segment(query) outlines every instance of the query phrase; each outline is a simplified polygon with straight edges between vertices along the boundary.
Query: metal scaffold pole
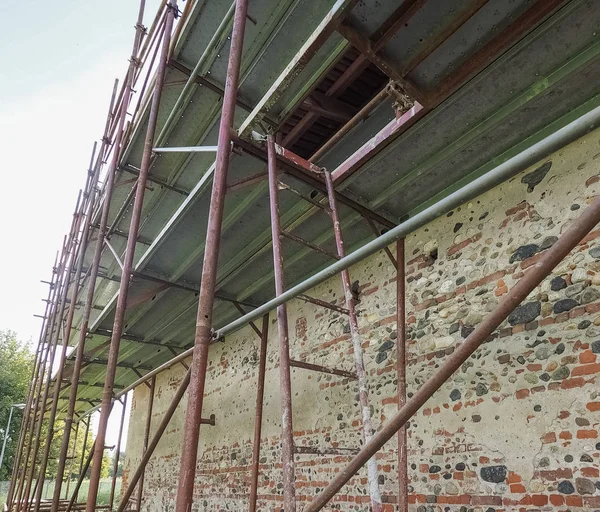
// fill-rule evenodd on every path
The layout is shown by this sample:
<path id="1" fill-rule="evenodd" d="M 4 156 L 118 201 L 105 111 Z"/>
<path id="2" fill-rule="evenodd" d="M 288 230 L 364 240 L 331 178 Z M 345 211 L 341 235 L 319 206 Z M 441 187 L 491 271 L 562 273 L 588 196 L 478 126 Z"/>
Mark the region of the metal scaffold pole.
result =
<path id="1" fill-rule="evenodd" d="M 23 411 L 20 429 L 19 439 L 17 444 L 16 455 L 13 466 L 6 502 L 8 509 L 12 508 L 13 494 L 16 486 L 21 474 L 21 466 L 23 450 L 28 438 L 27 436 L 31 417 L 31 410 L 39 371 L 41 366 L 44 343 L 44 339 L 48 317 L 50 313 L 52 292 L 54 288 L 54 273 L 48 288 L 45 310 L 36 352 L 27 399 Z M 58 253 L 54 265 L 56 266 L 58 259 Z"/>
<path id="2" fill-rule="evenodd" d="M 46 409 L 55 353 L 62 325 L 61 308 L 64 313 L 64 303 L 63 296 L 68 288 L 70 271 L 72 266 L 72 245 L 75 239 L 75 229 L 78 215 L 74 212 L 70 233 L 65 239 L 61 261 L 58 271 L 59 275 L 53 301 L 54 310 L 50 327 L 47 333 L 48 345 L 40 380 L 38 384 L 38 397 L 34 414 L 34 419 L 32 427 L 32 445 L 30 465 L 22 495 L 19 500 L 24 504 L 25 510 L 29 510 L 29 503 L 38 455 L 41 443 L 41 436 L 44 417 Z"/>
<path id="3" fill-rule="evenodd" d="M 88 292 L 83 313 L 80 333 L 71 378 L 69 400 L 65 417 L 65 428 L 60 449 L 51 512 L 56 512 L 58 508 L 65 467 L 65 461 L 69 445 L 71 426 L 74 417 L 79 381 L 85 348 L 85 340 L 87 333 L 87 325 L 89 321 L 102 248 L 102 230 L 100 229 L 96 247 L 100 253 L 96 261 L 96 249 L 89 279 Z M 103 137 L 95 166 L 90 166 L 90 178 L 92 185 L 88 193 L 88 205 L 83 233 L 85 244 L 82 249 L 77 271 L 75 283 L 78 283 L 90 234 L 91 222 L 97 198 L 97 183 L 105 154 L 108 150 L 109 144 L 108 135 L 116 93 L 118 81 L 115 81 Z M 77 295 L 74 289 L 73 303 L 75 303 Z M 108 210 L 109 201 L 102 206 Z M 115 155 L 118 155 L 118 148 L 114 147 Z M 102 224 L 103 214 L 101 220 L 101 228 Z M 72 315 L 70 320 L 72 324 Z"/>
<path id="4" fill-rule="evenodd" d="M 292 512 L 296 511 L 294 452 L 293 435 L 291 379 L 288 319 L 287 312 L 287 304 L 283 303 L 277 307 L 277 319 L 279 343 L 279 365 L 281 404 L 282 428 L 281 440 L 282 450 L 282 461 L 284 508 L 285 512 Z M 278 198 L 278 185 L 277 168 L 274 136 L 270 133 L 267 138 L 269 191 L 274 268 L 275 288 L 276 296 L 280 296 L 285 290 L 284 268 L 281 242 L 282 234 Z"/>
<path id="5" fill-rule="evenodd" d="M 412 397 L 381 429 L 372 439 L 319 495 L 305 508 L 303 512 L 315 512 L 322 509 L 335 495 L 386 442 L 390 440 L 425 403 L 500 325 L 517 306 L 527 297 L 600 221 L 600 198 L 598 198 L 576 219 L 551 248 L 546 251 L 541 259 L 531 267 L 498 305 L 455 350 L 438 369 L 436 373 L 419 388 Z"/>
<path id="6" fill-rule="evenodd" d="M 125 395 L 121 402 L 122 407 L 118 437 L 115 452 L 113 464 L 113 475 L 111 483 L 111 488 L 109 500 L 109 506 L 112 511 L 114 503 L 118 468 L 120 459 L 120 453 L 122 442 L 123 430 L 125 421 L 125 417 L 127 405 L 127 395 Z"/>
<path id="7" fill-rule="evenodd" d="M 123 329 L 129 287 L 132 275 L 136 244 L 141 218 L 144 196 L 150 167 L 153 143 L 158 117 L 159 106 L 166 69 L 172 29 L 175 16 L 177 12 L 176 0 L 171 0 L 168 5 L 159 63 L 156 74 L 156 82 L 152 97 L 152 101 L 149 116 L 140 171 L 138 178 L 123 266 L 122 278 L 120 284 L 111 339 L 101 408 L 91 468 L 90 483 L 86 505 L 86 512 L 95 512 L 106 433 L 111 407 L 114 396 L 113 389 L 119 353 L 120 341 Z M 139 11 L 143 12 L 143 1 Z"/>
<path id="8" fill-rule="evenodd" d="M 397 275 L 396 292 L 397 338 L 396 342 L 397 354 L 397 384 L 398 406 L 399 410 L 405 405 L 406 401 L 406 311 L 405 256 L 405 238 L 396 242 L 396 265 Z M 406 424 L 398 430 L 398 512 L 408 512 L 408 477 L 407 454 L 407 437 Z"/>
<path id="9" fill-rule="evenodd" d="M 73 317 L 79 285 L 78 276 L 72 283 L 73 294 L 67 313 L 67 318 L 64 324 L 62 320 L 66 310 L 73 268 L 76 262 L 78 251 L 82 249 L 84 244 L 85 234 L 79 232 L 83 215 L 84 201 L 77 208 L 72 247 L 65 277 L 65 281 L 58 311 L 59 327 L 55 335 L 55 346 L 58 341 L 59 335 L 62 335 L 62 345 L 57 364 L 56 379 L 54 390 L 47 422 L 47 431 L 38 474 L 37 490 L 34 496 L 33 511 L 39 512 L 41 503 L 47 465 L 54 434 L 54 427 L 58 405 L 58 400 L 62 383 L 62 375 L 67 352 L 69 333 Z M 46 393 L 50 391 L 52 376 L 51 369 L 48 374 L 48 379 Z M 80 274 L 83 261 L 81 257 L 77 266 Z"/>
<path id="10" fill-rule="evenodd" d="M 250 512 L 256 512 L 256 506 L 258 491 L 258 483 L 261 437 L 263 410 L 264 392 L 266 365 L 266 357 L 268 337 L 269 315 L 267 314 L 263 316 L 262 327 L 260 331 L 260 348 L 257 389 L 256 406 L 252 462 L 251 485 L 249 508 Z"/>
<path id="11" fill-rule="evenodd" d="M 212 319 L 218 260 L 227 176 L 231 151 L 231 131 L 233 126 L 248 4 L 248 0 L 238 0 L 236 4 L 222 111 L 219 130 L 218 146 L 211 198 L 198 309 L 191 374 L 190 389 L 185 421 L 183 446 L 175 512 L 189 512 L 192 506 L 199 436 L 203 402 L 209 344 L 212 338 Z"/>

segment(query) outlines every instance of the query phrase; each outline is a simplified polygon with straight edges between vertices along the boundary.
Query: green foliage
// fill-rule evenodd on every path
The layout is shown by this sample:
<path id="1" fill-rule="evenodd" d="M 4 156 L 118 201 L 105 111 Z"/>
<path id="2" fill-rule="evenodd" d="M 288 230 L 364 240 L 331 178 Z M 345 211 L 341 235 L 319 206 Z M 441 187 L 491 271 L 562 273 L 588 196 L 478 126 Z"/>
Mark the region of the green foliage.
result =
<path id="1" fill-rule="evenodd" d="M 5 432 L 12 404 L 24 403 L 26 400 L 34 362 L 34 356 L 28 345 L 18 340 L 15 332 L 0 330 L 0 442 L 4 440 Z M 3 463 L 0 469 L 0 480 L 8 480 L 12 466 L 22 417 L 21 409 L 14 408 Z"/>

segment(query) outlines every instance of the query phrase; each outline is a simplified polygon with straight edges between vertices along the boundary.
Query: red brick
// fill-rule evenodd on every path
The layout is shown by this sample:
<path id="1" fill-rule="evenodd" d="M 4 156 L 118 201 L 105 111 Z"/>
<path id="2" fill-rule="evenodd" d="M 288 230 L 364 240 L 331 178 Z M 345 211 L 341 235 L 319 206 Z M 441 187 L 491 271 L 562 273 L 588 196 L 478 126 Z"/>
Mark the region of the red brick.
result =
<path id="1" fill-rule="evenodd" d="M 592 375 L 600 372 L 600 363 L 595 363 L 593 364 L 587 364 L 575 367 L 571 373 L 573 376 L 588 375 Z"/>
<path id="2" fill-rule="evenodd" d="M 545 506 L 548 502 L 548 496 L 544 495 L 532 495 L 532 505 L 537 506 Z"/>
<path id="3" fill-rule="evenodd" d="M 588 430 L 582 429 L 577 431 L 577 438 L 580 439 L 594 439 L 598 437 L 598 431 L 596 430 Z"/>

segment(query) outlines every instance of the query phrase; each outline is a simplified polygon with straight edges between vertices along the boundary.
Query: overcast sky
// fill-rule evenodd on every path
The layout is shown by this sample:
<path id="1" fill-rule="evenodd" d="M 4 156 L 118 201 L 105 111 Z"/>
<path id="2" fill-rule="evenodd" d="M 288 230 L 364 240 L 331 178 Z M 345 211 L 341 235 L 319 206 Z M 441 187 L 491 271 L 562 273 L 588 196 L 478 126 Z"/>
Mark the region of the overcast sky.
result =
<path id="1" fill-rule="evenodd" d="M 44 304 L 41 299 L 47 297 L 47 287 L 39 280 L 49 280 L 55 256 L 69 227 L 78 191 L 84 184 L 93 142 L 101 137 L 114 80 L 123 78 L 130 57 L 139 0 L 64 0 L 60 2 L 44 0 L 22 0 L 18 2 L 0 1 L 0 14 L 3 28 L 0 32 L 0 177 L 0 267 L 2 274 L 0 285 L 0 329 L 14 329 L 20 339 L 37 341 L 42 320 L 32 315 L 43 313 Z M 159 6 L 159 0 L 147 0 L 145 25 L 149 24 Z M 108 444 L 112 444 L 114 427 L 109 435 Z"/>

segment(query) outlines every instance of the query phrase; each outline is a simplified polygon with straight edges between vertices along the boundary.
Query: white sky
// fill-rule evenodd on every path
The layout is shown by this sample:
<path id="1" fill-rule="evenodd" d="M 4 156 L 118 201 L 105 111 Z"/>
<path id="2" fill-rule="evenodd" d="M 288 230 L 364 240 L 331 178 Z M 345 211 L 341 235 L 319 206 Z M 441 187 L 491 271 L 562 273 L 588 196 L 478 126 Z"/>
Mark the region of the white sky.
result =
<path id="1" fill-rule="evenodd" d="M 21 0 L 20 2 L 0 1 L 0 12 L 3 28 L 0 32 L 0 251 L 0 329 L 16 330 L 19 339 L 37 342 L 41 321 L 32 314 L 43 314 L 47 287 L 40 280 L 49 280 L 55 256 L 69 227 L 78 191 L 84 184 L 93 142 L 101 137 L 114 80 L 123 78 L 130 57 L 139 0 L 64 0 L 60 2 L 44 0 Z M 149 24 L 159 6 L 159 0 L 147 0 L 145 25 Z M 116 428 L 112 423 L 106 444 L 115 444 Z"/>

